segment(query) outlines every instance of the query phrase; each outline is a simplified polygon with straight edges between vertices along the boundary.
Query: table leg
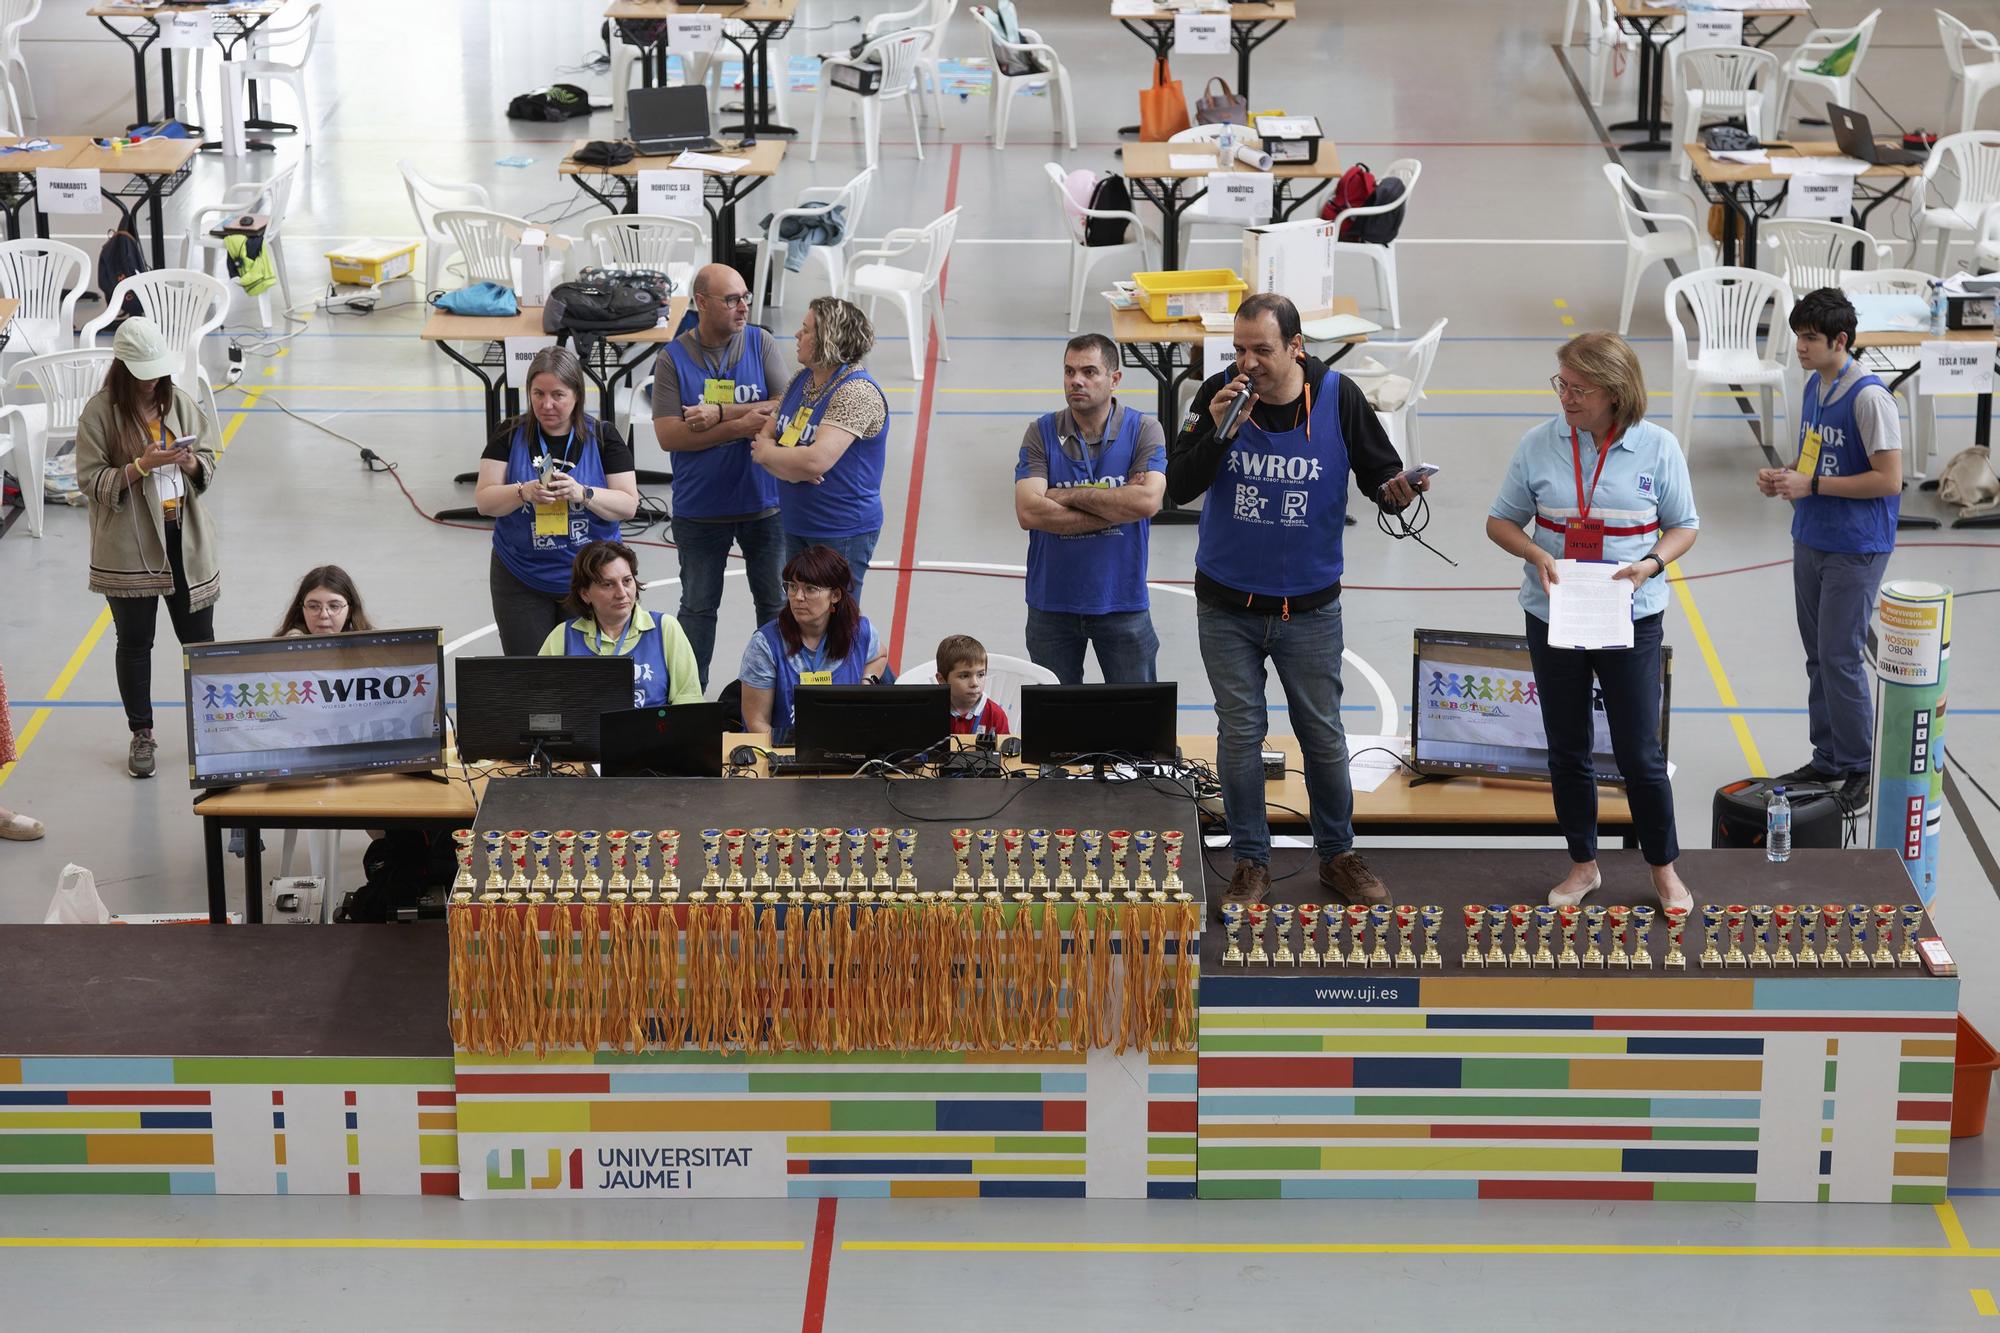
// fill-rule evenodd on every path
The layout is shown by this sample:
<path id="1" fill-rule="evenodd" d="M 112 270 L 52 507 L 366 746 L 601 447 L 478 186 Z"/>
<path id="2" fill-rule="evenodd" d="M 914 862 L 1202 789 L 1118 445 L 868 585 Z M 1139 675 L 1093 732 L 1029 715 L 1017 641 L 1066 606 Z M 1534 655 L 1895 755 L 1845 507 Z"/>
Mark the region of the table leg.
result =
<path id="1" fill-rule="evenodd" d="M 449 342 L 440 341 L 436 344 L 446 356 L 470 372 L 481 383 L 486 429 L 485 439 L 491 439 L 499 430 L 503 417 L 504 365 L 498 378 L 488 376 L 483 366 L 462 354 Z M 481 522 L 490 521 L 474 507 L 460 507 L 440 511 L 434 516 L 441 520 L 455 522 Z M 460 484 L 476 481 L 476 473 L 458 475 L 454 480 Z"/>
<path id="2" fill-rule="evenodd" d="M 1285 21 L 1269 21 L 1270 26 L 1262 27 L 1266 20 L 1252 20 L 1240 23 L 1232 22 L 1231 29 L 1232 42 L 1238 54 L 1239 93 L 1247 99 L 1250 94 L 1251 72 L 1251 53 L 1287 25 Z"/>
<path id="3" fill-rule="evenodd" d="M 247 924 L 262 924 L 264 919 L 262 897 L 262 861 L 261 828 L 256 825 L 243 829 L 244 843 L 245 918 Z"/>
<path id="4" fill-rule="evenodd" d="M 156 269 L 166 268 L 166 260 L 163 218 L 163 191 L 166 175 L 155 174 L 142 177 L 146 184 L 146 189 L 139 206 L 148 210 L 148 223 L 152 263 Z"/>
<path id="5" fill-rule="evenodd" d="M 226 885 L 224 873 L 221 827 L 218 821 L 212 818 L 202 819 L 209 920 L 213 924 L 226 924 L 227 918 Z"/>
<path id="6" fill-rule="evenodd" d="M 724 131 L 743 134 L 794 137 L 799 133 L 798 129 L 775 122 L 772 118 L 771 73 L 769 47 L 776 24 L 752 21 L 747 23 L 752 33 L 752 45 L 746 52 L 740 43 L 734 43 L 745 55 L 744 122 L 724 127 Z"/>
<path id="7" fill-rule="evenodd" d="M 1142 198 L 1155 205 L 1160 211 L 1163 218 L 1161 271 L 1175 271 L 1180 263 L 1178 221 L 1186 206 L 1199 198 L 1200 193 L 1185 201 L 1180 198 L 1180 178 L 1172 177 L 1145 178 L 1129 177 L 1130 187 Z"/>
<path id="8" fill-rule="evenodd" d="M 1645 132 L 1645 139 L 1619 145 L 1621 151 L 1656 152 L 1667 150 L 1671 145 L 1663 136 L 1663 118 L 1665 43 L 1658 36 L 1665 19 L 1648 16 L 1628 20 L 1640 36 L 1639 81 L 1637 104 L 1638 119 L 1607 126 L 1612 131 L 1636 130 Z"/>
<path id="9" fill-rule="evenodd" d="M 1129 343 L 1122 346 L 1123 361 L 1132 368 L 1145 370 L 1155 379 L 1157 392 L 1156 410 L 1164 427 L 1177 421 L 1177 387 L 1182 376 L 1177 365 L 1176 343 Z M 1199 509 L 1178 506 L 1168 499 L 1150 521 L 1156 524 L 1185 524 L 1199 521 Z"/>
<path id="10" fill-rule="evenodd" d="M 135 108 L 136 118 L 129 128 L 150 123 L 148 115 L 148 83 L 145 65 L 146 52 L 160 34 L 157 25 L 148 20 L 142 29 L 135 29 L 130 33 L 116 26 L 108 17 L 100 16 L 98 21 L 102 27 L 128 48 L 132 55 L 134 72 Z M 142 31 L 151 34 L 143 41 L 136 40 Z"/>

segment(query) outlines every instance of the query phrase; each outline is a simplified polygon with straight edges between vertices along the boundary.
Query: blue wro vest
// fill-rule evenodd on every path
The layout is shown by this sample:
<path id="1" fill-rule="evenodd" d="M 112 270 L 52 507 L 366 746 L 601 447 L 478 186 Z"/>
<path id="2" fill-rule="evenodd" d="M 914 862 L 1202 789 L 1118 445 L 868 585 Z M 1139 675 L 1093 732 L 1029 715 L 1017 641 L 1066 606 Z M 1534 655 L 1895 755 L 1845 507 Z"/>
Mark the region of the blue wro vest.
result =
<path id="1" fill-rule="evenodd" d="M 689 518 L 718 518 L 760 514 L 778 505 L 778 482 L 751 459 L 750 440 L 741 439 L 707 449 L 675 453 L 673 464 L 674 514 Z M 715 376 L 733 381 L 734 404 L 766 401 L 773 394 L 764 382 L 763 355 L 767 333 L 751 324 L 744 329 L 741 358 Z M 667 346 L 670 360 L 678 378 L 682 405 L 701 404 L 712 372 L 677 338 Z"/>
<path id="2" fill-rule="evenodd" d="M 618 521 L 599 518 L 580 503 L 569 505 L 569 525 L 566 537 L 536 536 L 534 508 L 525 504 L 499 517 L 494 524 L 494 549 L 509 572 L 523 584 L 554 597 L 568 593 L 574 554 L 592 541 L 619 539 L 620 527 Z M 569 475 L 583 485 L 601 490 L 606 484 L 595 418 L 585 417 L 580 450 Z M 529 445 L 535 427 L 531 421 L 516 429 L 507 463 L 506 482 L 512 486 L 539 478 L 539 452 Z"/>
<path id="3" fill-rule="evenodd" d="M 886 414 L 883 427 L 875 435 L 854 441 L 831 470 L 817 482 L 779 482 L 781 525 L 786 533 L 804 538 L 843 538 L 878 532 L 884 522 L 880 493 L 889 426 Z M 866 371 L 856 366 L 835 378 L 814 408 L 803 408 L 810 373 L 798 374 L 784 396 L 777 420 L 780 443 L 784 442 L 796 417 L 806 412 L 796 440 L 797 447 L 809 447 L 825 412 L 841 383 L 856 378 L 875 384 Z"/>
<path id="4" fill-rule="evenodd" d="M 630 621 L 617 642 L 618 655 L 631 658 L 635 664 L 634 685 L 634 708 L 665 706 L 668 702 L 671 683 L 664 650 L 664 640 L 659 619 L 655 617 L 651 628 L 635 634 Z M 594 655 L 583 620 L 572 620 L 566 627 L 564 650 L 566 656 L 585 657 Z"/>
<path id="5" fill-rule="evenodd" d="M 761 626 L 758 633 L 765 639 L 775 665 L 771 722 L 773 744 L 783 744 L 789 742 L 793 729 L 795 692 L 799 687 L 790 664 L 782 632 L 775 618 Z M 806 669 L 831 671 L 831 683 L 835 685 L 856 685 L 866 683 L 867 647 L 870 637 L 869 621 L 864 617 L 858 619 L 847 658 L 834 661 L 813 661 Z M 823 639 L 820 652 L 824 652 L 825 644 Z"/>
<path id="6" fill-rule="evenodd" d="M 1093 533 L 1064 536 L 1037 530 L 1029 531 L 1026 589 L 1026 604 L 1039 611 L 1080 615 L 1101 615 L 1150 609 L 1146 584 L 1150 523 L 1135 520 Z M 1051 490 L 1081 486 L 1120 486 L 1126 483 L 1135 461 L 1145 414 L 1127 408 L 1121 414 L 1119 434 L 1103 446 L 1094 469 L 1088 460 L 1089 448 L 1084 446 L 1084 461 L 1072 460 L 1062 447 L 1057 425 L 1062 413 L 1048 413 L 1039 421 Z"/>
<path id="7" fill-rule="evenodd" d="M 1791 535 L 1799 544 L 1824 552 L 1866 554 L 1893 551 L 1901 496 L 1856 499 L 1810 494 L 1796 500 Z M 1801 462 L 1806 451 L 1808 433 L 1816 429 L 1821 437 L 1815 471 L 1822 477 L 1851 476 L 1869 473 L 1873 468 L 1857 424 L 1854 406 L 1865 387 L 1887 387 L 1873 374 L 1864 375 L 1834 402 L 1821 404 L 1822 376 L 1811 375 L 1803 396 L 1801 434 Z"/>
<path id="8" fill-rule="evenodd" d="M 1246 417 L 1230 444 L 1202 506 L 1195 566 L 1201 573 L 1228 588 L 1264 596 L 1289 597 L 1323 590 L 1339 582 L 1343 567 L 1342 540 L 1348 490 L 1349 461 L 1338 415 L 1339 374 L 1329 369 L 1318 386 L 1308 386 L 1312 410 L 1296 429 L 1271 433 Z"/>

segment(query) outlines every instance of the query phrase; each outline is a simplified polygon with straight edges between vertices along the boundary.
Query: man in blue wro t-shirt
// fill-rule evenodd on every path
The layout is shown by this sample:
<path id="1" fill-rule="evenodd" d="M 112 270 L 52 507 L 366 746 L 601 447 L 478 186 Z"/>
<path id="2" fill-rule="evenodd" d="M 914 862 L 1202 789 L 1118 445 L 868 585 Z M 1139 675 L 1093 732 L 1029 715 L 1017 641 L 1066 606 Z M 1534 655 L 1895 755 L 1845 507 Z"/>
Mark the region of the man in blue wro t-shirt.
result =
<path id="1" fill-rule="evenodd" d="M 1015 472 L 1015 507 L 1018 524 L 1028 532 L 1026 645 L 1031 659 L 1066 684 L 1082 683 L 1085 649 L 1093 648 L 1106 683 L 1155 682 L 1158 641 L 1151 619 L 1147 585 L 1149 520 L 1159 510 L 1164 492 L 1164 428 L 1155 418 L 1118 402 L 1114 394 L 1122 376 L 1116 345 L 1100 333 L 1071 338 L 1064 357 L 1065 411 L 1047 413 L 1028 427 Z"/>
<path id="2" fill-rule="evenodd" d="M 1842 291 L 1825 287 L 1806 295 L 1792 309 L 1790 319 L 1798 362 L 1809 374 L 1802 397 L 1800 447 L 1794 467 L 1760 469 L 1756 483 L 1762 495 L 1795 501 L 1792 522 L 1795 610 L 1806 659 L 1811 760 L 1778 779 L 1789 783 L 1816 782 L 1838 787 L 1841 803 L 1850 814 L 1866 810 L 1874 724 L 1864 645 L 1870 614 L 1894 544 L 1903 477 L 1898 414 L 1892 395 L 1879 378 L 1863 370 L 1852 355 L 1858 313 Z"/>
<path id="3" fill-rule="evenodd" d="M 1263 292 L 1243 301 L 1234 323 L 1235 363 L 1205 381 L 1169 455 L 1166 490 L 1177 504 L 1208 494 L 1201 511 L 1195 580 L 1200 649 L 1216 702 L 1219 774 L 1235 867 L 1223 903 L 1256 904 L 1269 891 L 1269 842 L 1261 752 L 1268 729 L 1265 683 L 1267 661 L 1277 669 L 1303 755 L 1321 889 L 1348 904 L 1386 904 L 1389 892 L 1352 847 L 1352 793 L 1340 710 L 1343 637 L 1339 597 L 1349 473 L 1378 506 L 1393 513 L 1412 503 L 1429 479 L 1404 477 L 1402 462 L 1358 386 L 1305 352 L 1299 313 L 1291 300 Z M 1231 408 L 1247 395 L 1247 407 L 1232 421 Z"/>

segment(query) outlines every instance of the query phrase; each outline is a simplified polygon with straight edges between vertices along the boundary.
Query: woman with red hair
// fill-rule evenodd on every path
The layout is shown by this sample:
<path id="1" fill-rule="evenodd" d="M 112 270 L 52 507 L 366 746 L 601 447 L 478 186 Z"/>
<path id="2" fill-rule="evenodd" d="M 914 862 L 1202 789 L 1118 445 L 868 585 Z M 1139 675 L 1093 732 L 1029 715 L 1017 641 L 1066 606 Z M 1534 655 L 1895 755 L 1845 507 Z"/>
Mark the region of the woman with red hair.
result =
<path id="1" fill-rule="evenodd" d="M 846 558 L 826 545 L 814 545 L 793 556 L 782 571 L 785 608 L 752 636 L 741 661 L 742 709 L 746 731 L 771 733 L 773 745 L 787 744 L 791 736 L 796 688 L 803 685 L 856 685 L 881 676 L 887 667 L 887 653 L 874 629 L 849 593 L 852 574 Z"/>

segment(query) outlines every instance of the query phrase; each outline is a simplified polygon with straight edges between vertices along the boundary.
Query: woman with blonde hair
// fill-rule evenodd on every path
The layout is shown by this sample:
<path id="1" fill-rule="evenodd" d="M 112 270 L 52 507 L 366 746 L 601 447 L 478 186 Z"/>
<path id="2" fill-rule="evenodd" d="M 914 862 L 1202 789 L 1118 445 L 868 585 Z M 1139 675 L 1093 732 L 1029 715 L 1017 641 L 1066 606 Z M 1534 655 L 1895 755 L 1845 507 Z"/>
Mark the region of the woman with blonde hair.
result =
<path id="1" fill-rule="evenodd" d="M 851 572 L 850 596 L 858 597 L 883 524 L 881 491 L 889 418 L 886 396 L 862 365 L 875 340 L 867 314 L 849 302 L 830 296 L 812 299 L 797 334 L 797 356 L 803 368 L 790 384 L 772 421 L 752 443 L 752 459 L 780 481 L 780 516 L 788 562 L 810 546 L 825 545 L 843 556 Z"/>
<path id="2" fill-rule="evenodd" d="M 1672 793 L 1658 731 L 1666 568 L 1695 542 L 1699 523 L 1684 453 L 1670 432 L 1646 420 L 1647 392 L 1637 356 L 1623 339 L 1607 331 L 1579 334 L 1559 349 L 1553 385 L 1560 414 L 1532 428 L 1517 446 L 1486 523 L 1489 539 L 1525 564 L 1520 595 L 1544 728 L 1555 811 L 1569 849 L 1571 869 L 1549 896 L 1551 906 L 1576 905 L 1602 882 L 1596 859 L 1597 779 L 1592 760 L 1598 695 L 1654 887 L 1664 907 L 1691 907 L 1692 899 L 1673 867 L 1678 855 Z M 1632 647 L 1564 647 L 1550 645 L 1549 589 L 1559 581 L 1558 560 L 1616 563 L 1614 578 L 1632 585 Z"/>

